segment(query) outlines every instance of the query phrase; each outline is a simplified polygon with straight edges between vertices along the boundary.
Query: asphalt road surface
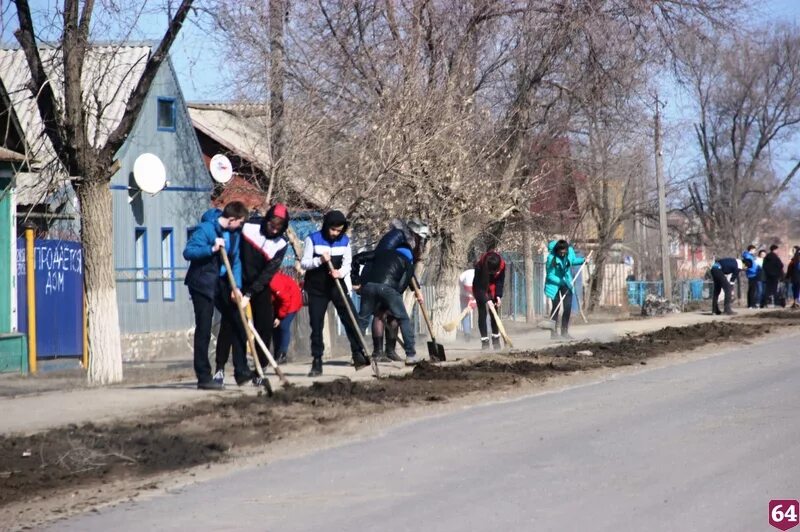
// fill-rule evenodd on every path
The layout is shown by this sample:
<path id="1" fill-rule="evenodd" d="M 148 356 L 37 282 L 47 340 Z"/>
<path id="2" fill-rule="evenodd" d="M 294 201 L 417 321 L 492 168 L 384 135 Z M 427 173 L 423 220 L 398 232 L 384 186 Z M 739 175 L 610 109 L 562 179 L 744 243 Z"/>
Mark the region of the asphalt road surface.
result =
<path id="1" fill-rule="evenodd" d="M 601 531 L 776 530 L 767 523 L 770 499 L 800 499 L 800 335 L 746 346 L 723 355 L 617 377 L 605 381 L 509 402 L 470 408 L 449 415 L 402 425 L 374 438 L 243 471 L 149 499 L 126 503 L 51 525 L 54 530 L 97 531 L 227 530 L 324 531 L 367 530 L 384 531 Z"/>

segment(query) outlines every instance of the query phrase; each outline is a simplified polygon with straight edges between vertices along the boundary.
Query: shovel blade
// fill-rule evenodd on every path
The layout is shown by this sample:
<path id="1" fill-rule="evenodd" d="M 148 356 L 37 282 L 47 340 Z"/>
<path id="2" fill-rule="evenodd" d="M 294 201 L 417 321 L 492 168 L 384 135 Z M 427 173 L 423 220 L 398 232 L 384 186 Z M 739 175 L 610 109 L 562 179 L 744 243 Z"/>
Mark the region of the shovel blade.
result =
<path id="1" fill-rule="evenodd" d="M 427 344 L 428 352 L 430 360 L 436 362 L 442 362 L 446 361 L 446 357 L 443 345 L 432 341 L 428 341 Z"/>

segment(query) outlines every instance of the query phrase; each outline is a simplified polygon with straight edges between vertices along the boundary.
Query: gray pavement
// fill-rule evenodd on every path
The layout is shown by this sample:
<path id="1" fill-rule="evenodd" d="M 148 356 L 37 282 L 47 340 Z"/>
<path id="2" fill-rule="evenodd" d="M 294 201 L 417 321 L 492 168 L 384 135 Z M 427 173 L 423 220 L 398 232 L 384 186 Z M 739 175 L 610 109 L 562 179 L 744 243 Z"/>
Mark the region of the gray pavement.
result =
<path id="1" fill-rule="evenodd" d="M 745 531 L 768 530 L 767 507 L 770 498 L 797 499 L 800 474 L 800 388 L 799 334 L 761 342 L 715 356 L 635 373 L 625 372 L 603 381 L 503 403 L 490 404 L 399 426 L 375 438 L 240 471 L 147 499 L 123 504 L 54 524 L 50 530 L 82 531 L 173 530 L 374 530 L 379 531 L 572 530 L 614 531 L 707 530 Z"/>
<path id="2" fill-rule="evenodd" d="M 58 426 L 136 417 L 153 410 L 215 396 L 221 392 L 207 392 L 195 390 L 195 381 L 126 385 L 65 391 L 49 389 L 41 393 L 21 395 L 14 397 L 0 397 L 0 434 L 35 432 Z M 628 334 L 637 334 L 655 330 L 668 326 L 679 326 L 706 321 L 726 319 L 705 313 L 683 313 L 648 319 L 621 321 L 572 326 L 570 333 L 578 340 L 610 341 Z M 538 329 L 533 325 L 509 323 L 516 349 L 538 349 L 553 345 L 548 331 Z M 325 364 L 323 381 L 345 376 L 354 379 L 371 379 L 371 372 L 367 368 L 356 373 L 344 357 Z M 480 345 L 476 339 L 471 345 L 460 342 L 446 344 L 449 360 L 481 356 Z M 314 381 L 306 376 L 309 364 L 288 364 L 283 370 L 294 385 L 309 386 Z M 399 365 L 382 364 L 382 374 L 400 373 L 409 370 Z M 258 389 L 248 386 L 238 388 L 234 385 L 226 393 L 257 393 Z M 419 337 L 419 353 L 424 353 L 426 337 Z M 270 378 L 275 389 L 280 385 L 274 375 Z M 187 365 L 192 357 L 188 351 L 186 357 Z M 4 385 L 0 376 L 0 388 Z"/>

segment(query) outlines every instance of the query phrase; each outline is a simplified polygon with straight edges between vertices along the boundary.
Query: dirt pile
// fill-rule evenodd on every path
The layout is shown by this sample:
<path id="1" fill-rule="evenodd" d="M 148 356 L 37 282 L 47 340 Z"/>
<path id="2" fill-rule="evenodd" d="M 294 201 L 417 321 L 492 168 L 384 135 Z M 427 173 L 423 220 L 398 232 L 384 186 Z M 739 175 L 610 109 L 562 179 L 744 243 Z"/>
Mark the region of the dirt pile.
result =
<path id="1" fill-rule="evenodd" d="M 371 415 L 406 406 L 445 401 L 485 390 L 497 391 L 517 386 L 521 383 L 541 382 L 554 375 L 597 368 L 646 363 L 648 358 L 667 353 L 691 350 L 710 343 L 738 342 L 765 334 L 776 327 L 800 325 L 800 313 L 783 311 L 759 314 L 757 319 L 710 322 L 679 328 L 670 327 L 655 332 L 610 343 L 585 342 L 558 346 L 546 350 L 496 355 L 475 361 L 437 365 L 422 363 L 410 373 L 369 382 L 353 382 L 346 379 L 316 383 L 309 388 L 291 387 L 277 390 L 274 396 L 217 396 L 206 401 L 177 407 L 149 416 L 147 422 L 121 422 L 65 427 L 30 436 L 0 437 L 0 506 L 25 499 L 43 498 L 55 492 L 91 486 L 101 494 L 105 483 L 128 478 L 146 478 L 156 473 L 182 469 L 224 459 L 241 449 L 261 445 L 293 435 L 334 433 L 344 420 Z M 576 356 L 579 351 L 590 351 L 593 356 Z"/>

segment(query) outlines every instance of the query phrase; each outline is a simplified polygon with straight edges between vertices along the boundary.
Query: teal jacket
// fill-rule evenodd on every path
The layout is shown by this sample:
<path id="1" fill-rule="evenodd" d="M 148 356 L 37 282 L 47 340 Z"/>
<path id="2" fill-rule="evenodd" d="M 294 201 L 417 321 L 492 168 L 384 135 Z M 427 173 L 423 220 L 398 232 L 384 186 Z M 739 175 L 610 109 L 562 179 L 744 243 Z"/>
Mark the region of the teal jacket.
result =
<path id="1" fill-rule="evenodd" d="M 563 286 L 571 290 L 573 289 L 572 282 L 572 274 L 571 267 L 580 265 L 584 263 L 585 259 L 576 255 L 574 248 L 571 246 L 568 247 L 567 255 L 563 259 L 554 255 L 553 251 L 557 241 L 553 240 L 548 245 L 548 249 L 549 253 L 547 257 L 546 266 L 545 295 L 550 299 L 555 298 L 558 293 L 559 288 Z"/>

